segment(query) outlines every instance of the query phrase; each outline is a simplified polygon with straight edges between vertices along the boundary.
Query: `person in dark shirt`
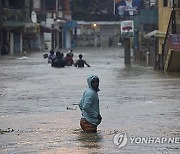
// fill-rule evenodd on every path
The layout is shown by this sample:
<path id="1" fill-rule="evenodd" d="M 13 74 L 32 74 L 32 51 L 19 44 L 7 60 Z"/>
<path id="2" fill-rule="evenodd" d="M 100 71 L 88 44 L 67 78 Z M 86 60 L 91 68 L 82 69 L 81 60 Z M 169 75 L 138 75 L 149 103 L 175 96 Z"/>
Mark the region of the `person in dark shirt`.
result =
<path id="1" fill-rule="evenodd" d="M 88 66 L 89 67 L 90 67 L 89 63 L 88 65 L 86 61 L 81 58 L 83 57 L 82 54 L 79 54 L 79 60 L 76 61 L 75 66 L 75 67 L 79 67 L 80 68 L 84 67 L 84 64 Z"/>
<path id="2" fill-rule="evenodd" d="M 65 67 L 65 61 L 63 59 L 63 53 L 57 52 L 56 53 L 56 58 L 53 59 L 51 65 L 53 67 Z"/>
<path id="3" fill-rule="evenodd" d="M 52 59 L 56 58 L 55 57 L 54 51 L 52 50 L 51 50 L 49 55 L 48 56 L 48 63 L 52 63 Z"/>
<path id="4" fill-rule="evenodd" d="M 72 66 L 74 64 L 73 57 L 73 56 L 68 53 L 67 53 L 64 59 L 64 60 L 66 64 L 66 66 Z"/>

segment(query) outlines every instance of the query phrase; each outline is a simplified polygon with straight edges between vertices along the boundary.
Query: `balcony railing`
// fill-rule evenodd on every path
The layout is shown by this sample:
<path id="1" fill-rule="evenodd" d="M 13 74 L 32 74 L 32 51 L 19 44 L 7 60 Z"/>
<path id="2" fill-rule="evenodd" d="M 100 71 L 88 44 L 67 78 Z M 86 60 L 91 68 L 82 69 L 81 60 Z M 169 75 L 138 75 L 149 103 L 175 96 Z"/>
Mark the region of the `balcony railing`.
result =
<path id="1" fill-rule="evenodd" d="M 20 9 L 14 9 L 4 8 L 3 11 L 4 11 L 4 15 L 6 20 L 21 21 L 23 21 L 25 18 L 24 14 L 26 14 Z"/>

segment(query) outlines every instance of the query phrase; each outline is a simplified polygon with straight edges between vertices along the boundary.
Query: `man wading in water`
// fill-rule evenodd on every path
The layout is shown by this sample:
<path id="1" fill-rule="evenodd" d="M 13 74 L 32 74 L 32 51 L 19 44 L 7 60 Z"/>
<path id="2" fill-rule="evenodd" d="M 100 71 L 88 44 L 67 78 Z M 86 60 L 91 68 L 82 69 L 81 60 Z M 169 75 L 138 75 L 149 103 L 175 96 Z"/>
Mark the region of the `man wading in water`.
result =
<path id="1" fill-rule="evenodd" d="M 87 82 L 89 87 L 83 94 L 82 98 L 79 104 L 79 107 L 82 112 L 82 116 L 80 121 L 80 125 L 84 132 L 91 133 L 96 133 L 97 131 L 97 127 L 101 122 L 102 118 L 100 114 L 99 106 L 99 102 L 98 91 L 100 91 L 99 88 L 99 80 L 98 76 L 94 75 L 92 75 L 87 78 Z"/>

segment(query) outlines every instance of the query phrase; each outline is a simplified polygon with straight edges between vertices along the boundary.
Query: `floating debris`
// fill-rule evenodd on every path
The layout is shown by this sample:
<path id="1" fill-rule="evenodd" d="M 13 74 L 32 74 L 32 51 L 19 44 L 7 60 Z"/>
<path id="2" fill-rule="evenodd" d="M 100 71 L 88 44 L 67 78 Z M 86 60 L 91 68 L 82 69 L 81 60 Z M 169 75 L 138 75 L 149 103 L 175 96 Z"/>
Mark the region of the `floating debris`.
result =
<path id="1" fill-rule="evenodd" d="M 67 106 L 67 110 L 77 110 L 77 106 L 80 104 L 74 103 L 72 104 L 68 107 Z"/>
<path id="2" fill-rule="evenodd" d="M 48 54 L 43 54 L 44 59 L 48 58 Z"/>
<path id="3" fill-rule="evenodd" d="M 14 131 L 14 129 L 8 128 L 9 129 L 5 130 L 0 129 L 0 134 L 9 133 Z"/>
<path id="4" fill-rule="evenodd" d="M 67 110 L 77 110 L 77 107 L 73 108 L 75 107 L 67 107 Z"/>
<path id="5" fill-rule="evenodd" d="M 78 103 L 74 103 L 71 105 L 80 105 Z"/>

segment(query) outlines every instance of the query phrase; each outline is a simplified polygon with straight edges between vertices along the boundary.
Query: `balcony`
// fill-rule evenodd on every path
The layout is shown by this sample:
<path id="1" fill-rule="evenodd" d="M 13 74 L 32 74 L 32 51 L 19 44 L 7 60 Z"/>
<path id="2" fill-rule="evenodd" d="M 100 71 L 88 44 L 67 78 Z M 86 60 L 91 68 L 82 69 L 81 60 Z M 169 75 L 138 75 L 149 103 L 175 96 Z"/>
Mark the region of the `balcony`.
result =
<path id="1" fill-rule="evenodd" d="M 13 9 L 5 8 L 3 9 L 4 11 L 5 18 L 6 20 L 17 21 L 23 21 L 25 18 L 24 14 L 26 14 L 20 9 Z"/>

